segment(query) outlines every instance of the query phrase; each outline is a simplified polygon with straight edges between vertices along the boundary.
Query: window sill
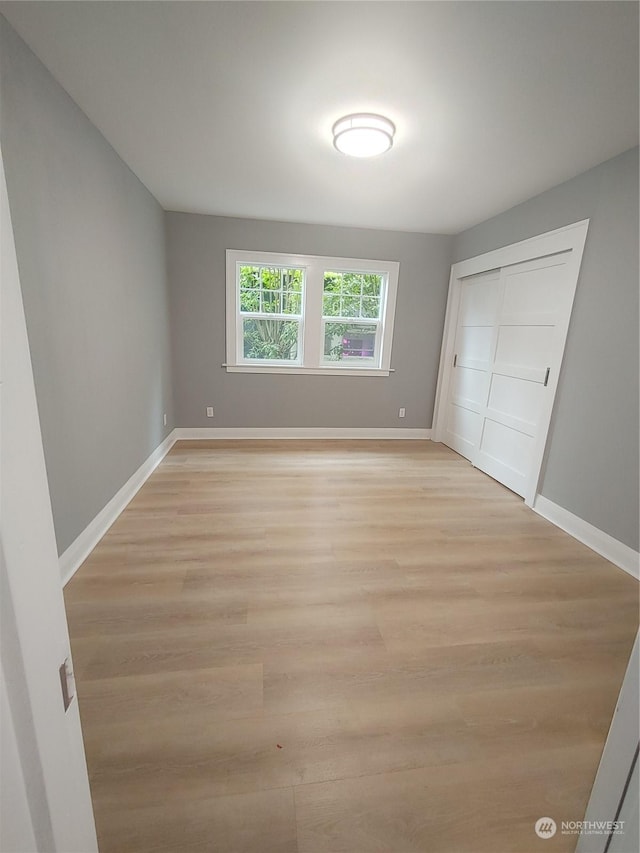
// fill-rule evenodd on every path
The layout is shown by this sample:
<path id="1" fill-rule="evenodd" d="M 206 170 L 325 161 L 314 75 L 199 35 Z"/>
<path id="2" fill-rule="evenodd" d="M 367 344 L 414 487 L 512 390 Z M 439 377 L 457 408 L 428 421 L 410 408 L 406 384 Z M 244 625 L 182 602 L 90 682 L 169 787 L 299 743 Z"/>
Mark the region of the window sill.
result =
<path id="1" fill-rule="evenodd" d="M 299 366 L 291 367 L 276 365 L 236 365 L 222 364 L 227 372 L 236 373 L 275 374 L 311 375 L 326 376 L 388 377 L 394 371 L 393 369 L 373 368 L 339 367 L 306 368 Z"/>

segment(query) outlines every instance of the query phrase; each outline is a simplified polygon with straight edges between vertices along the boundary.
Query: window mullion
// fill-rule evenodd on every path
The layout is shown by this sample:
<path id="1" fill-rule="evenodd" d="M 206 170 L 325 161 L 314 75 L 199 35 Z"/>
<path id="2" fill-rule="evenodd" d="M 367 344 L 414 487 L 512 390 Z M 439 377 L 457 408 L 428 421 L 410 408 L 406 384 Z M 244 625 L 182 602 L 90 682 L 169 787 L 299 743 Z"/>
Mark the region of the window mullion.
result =
<path id="1" fill-rule="evenodd" d="M 305 295 L 303 310 L 303 366 L 308 367 L 319 367 L 321 362 L 322 336 L 322 315 L 323 269 L 321 264 L 313 263 L 307 269 Z"/>

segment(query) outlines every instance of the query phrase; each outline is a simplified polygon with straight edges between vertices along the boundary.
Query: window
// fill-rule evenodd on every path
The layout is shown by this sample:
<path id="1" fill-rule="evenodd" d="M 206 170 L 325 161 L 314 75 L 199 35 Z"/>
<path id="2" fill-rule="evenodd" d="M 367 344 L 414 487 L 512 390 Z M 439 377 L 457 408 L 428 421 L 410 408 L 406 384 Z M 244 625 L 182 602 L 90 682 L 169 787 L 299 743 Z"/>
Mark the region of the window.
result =
<path id="1" fill-rule="evenodd" d="M 298 364 L 301 351 L 302 305 L 304 269 L 279 266 L 247 265 L 238 264 L 239 300 L 243 359 L 248 361 Z"/>
<path id="2" fill-rule="evenodd" d="M 384 275 L 375 273 L 325 271 L 323 283 L 323 304 L 322 311 L 324 344 L 323 359 L 324 363 L 338 362 L 365 365 L 379 366 L 382 297 L 384 285 Z"/>
<path id="3" fill-rule="evenodd" d="M 390 370 L 392 335 L 399 267 L 398 262 L 387 262 L 227 250 L 227 370 L 241 372 L 309 373 L 353 375 L 388 375 Z"/>

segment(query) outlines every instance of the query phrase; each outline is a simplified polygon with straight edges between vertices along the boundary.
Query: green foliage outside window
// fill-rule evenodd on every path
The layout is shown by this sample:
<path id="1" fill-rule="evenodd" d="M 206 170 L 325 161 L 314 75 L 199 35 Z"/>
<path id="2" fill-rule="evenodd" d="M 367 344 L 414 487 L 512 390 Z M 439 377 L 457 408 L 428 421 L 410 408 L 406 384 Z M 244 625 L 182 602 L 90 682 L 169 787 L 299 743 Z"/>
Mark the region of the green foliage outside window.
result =
<path id="1" fill-rule="evenodd" d="M 240 310 L 244 313 L 260 313 L 283 314 L 300 316 L 302 305 L 303 270 L 299 269 L 258 267 L 254 266 L 241 266 L 240 271 Z"/>
<path id="2" fill-rule="evenodd" d="M 323 317 L 337 317 L 379 319 L 381 306 L 382 276 L 377 274 L 363 273 L 337 272 L 329 271 L 324 274 L 323 305 Z"/>
<path id="3" fill-rule="evenodd" d="M 243 320 L 243 349 L 245 358 L 289 361 L 297 359 L 299 325 L 297 321 L 286 321 L 275 319 L 268 319 L 257 318 Z"/>

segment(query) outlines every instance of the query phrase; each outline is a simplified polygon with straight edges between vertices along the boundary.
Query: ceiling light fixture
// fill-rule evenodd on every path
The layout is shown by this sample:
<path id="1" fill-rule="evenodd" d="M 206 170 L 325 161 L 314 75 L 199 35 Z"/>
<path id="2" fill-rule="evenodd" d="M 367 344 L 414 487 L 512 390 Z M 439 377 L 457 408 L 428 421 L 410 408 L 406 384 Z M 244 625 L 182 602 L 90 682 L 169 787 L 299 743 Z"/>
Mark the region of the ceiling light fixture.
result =
<path id="1" fill-rule="evenodd" d="M 372 157 L 388 151 L 392 146 L 396 127 L 390 120 L 380 115 L 361 113 L 347 115 L 335 122 L 332 129 L 334 146 L 340 152 L 347 155 L 357 157 Z"/>

